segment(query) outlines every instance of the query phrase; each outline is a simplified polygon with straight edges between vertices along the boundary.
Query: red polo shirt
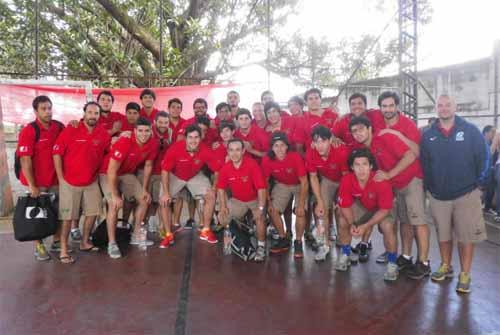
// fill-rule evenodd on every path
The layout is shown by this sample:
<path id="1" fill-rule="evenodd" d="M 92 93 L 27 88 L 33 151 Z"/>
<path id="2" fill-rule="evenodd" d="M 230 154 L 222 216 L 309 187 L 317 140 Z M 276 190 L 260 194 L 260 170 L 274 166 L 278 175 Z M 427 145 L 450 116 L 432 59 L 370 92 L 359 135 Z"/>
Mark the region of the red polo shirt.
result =
<path id="1" fill-rule="evenodd" d="M 316 149 L 309 148 L 306 154 L 306 168 L 309 173 L 317 173 L 324 177 L 329 179 L 334 182 L 339 182 L 343 174 L 349 171 L 348 162 L 349 149 L 344 144 L 336 148 L 332 145 L 327 158 L 323 159 Z"/>
<path id="2" fill-rule="evenodd" d="M 226 163 L 226 159 L 228 154 L 227 147 L 225 147 L 222 141 L 218 141 L 220 142 L 216 142 L 219 144 L 217 148 L 212 150 L 214 157 L 214 158 L 217 162 L 217 164 L 221 167 Z"/>
<path id="3" fill-rule="evenodd" d="M 153 126 L 155 119 L 156 115 L 159 111 L 158 109 L 153 107 L 153 109 L 150 115 L 147 115 L 146 111 L 145 111 L 144 107 L 142 107 L 139 112 L 141 118 L 142 117 L 148 119 L 151 123 Z"/>
<path id="4" fill-rule="evenodd" d="M 97 127 L 90 133 L 83 121 L 80 121 L 78 128 L 70 127 L 65 128 L 58 138 L 53 148 L 53 155 L 61 155 L 63 162 L 63 166 L 64 180 L 71 185 L 76 186 L 87 186 L 91 184 L 96 180 L 100 166 L 111 143 L 111 138 L 107 131 L 102 127 Z"/>
<path id="5" fill-rule="evenodd" d="M 131 124 L 126 120 L 122 123 L 121 132 L 130 131 L 134 132 L 135 126 L 134 124 Z"/>
<path id="6" fill-rule="evenodd" d="M 385 134 L 383 135 L 375 135 L 370 146 L 370 150 L 375 157 L 379 169 L 386 172 L 392 170 L 402 158 L 406 152 L 411 149 L 395 135 L 391 134 Z M 401 189 L 407 186 L 414 177 L 422 179 L 423 175 L 420 164 L 420 162 L 417 158 L 412 164 L 396 176 L 391 179 L 390 181 L 393 187 L 397 189 Z"/>
<path id="7" fill-rule="evenodd" d="M 170 119 L 169 126 L 172 131 L 172 136 L 171 140 L 173 144 L 174 143 L 177 142 L 178 136 L 179 135 L 184 135 L 184 123 L 187 121 L 181 117 L 180 117 L 178 121 L 177 125 L 174 125 L 172 121 Z"/>
<path id="8" fill-rule="evenodd" d="M 352 119 L 353 115 L 349 113 L 336 120 L 332 128 L 332 133 L 338 138 L 344 142 L 351 150 L 362 147 L 359 143 L 355 141 L 350 131 L 349 125 Z M 368 110 L 362 115 L 369 119 L 372 125 L 372 129 L 374 130 L 374 133 L 383 128 L 385 128 L 385 123 L 383 117 L 378 110 Z"/>
<path id="9" fill-rule="evenodd" d="M 294 148 L 297 142 L 296 139 L 296 124 L 297 124 L 295 119 L 289 116 L 283 116 L 285 117 L 281 117 L 281 124 L 279 129 L 273 130 L 272 131 L 272 126 L 269 124 L 266 128 L 266 133 L 268 134 L 269 142 L 272 137 L 272 134 L 276 132 L 282 132 L 286 134 L 290 145 Z M 300 137 L 298 141 L 301 141 Z M 301 143 L 303 142 L 298 142 Z"/>
<path id="10" fill-rule="evenodd" d="M 167 130 L 164 134 L 160 134 L 157 130 L 155 125 L 153 128 L 153 134 L 154 138 L 156 138 L 159 144 L 159 149 L 158 154 L 154 162 L 154 164 L 152 174 L 155 175 L 161 175 L 161 165 L 164 157 L 170 145 L 171 138 L 170 137 L 170 132 Z"/>
<path id="11" fill-rule="evenodd" d="M 364 188 L 361 187 L 354 173 L 350 173 L 342 177 L 339 189 L 337 202 L 341 208 L 348 208 L 352 206 L 357 199 L 367 211 L 373 212 L 379 209 L 392 209 L 393 201 L 393 194 L 391 184 L 387 181 L 377 182 L 373 180 L 375 174 L 373 171 L 370 175 L 369 179 Z"/>
<path id="12" fill-rule="evenodd" d="M 209 126 L 206 133 L 204 138 L 202 141 L 207 147 L 211 148 L 212 144 L 217 141 L 219 137 L 217 129 L 213 128 Z M 192 118 L 188 119 L 183 122 L 181 127 L 177 133 L 182 135 L 185 133 L 185 129 L 189 126 L 195 124 L 196 120 L 195 116 Z M 207 117 L 209 117 L 208 115 L 207 113 Z"/>
<path id="13" fill-rule="evenodd" d="M 288 185 L 296 185 L 300 183 L 299 178 L 305 176 L 307 174 L 304 162 L 301 156 L 296 152 L 288 152 L 283 160 L 276 159 L 271 159 L 267 156 L 263 157 L 261 165 L 265 177 L 268 178 L 272 176 L 277 182 Z"/>
<path id="14" fill-rule="evenodd" d="M 323 109 L 323 112 L 321 116 L 314 115 L 310 112 L 305 112 L 301 121 L 299 125 L 299 129 L 297 130 L 295 138 L 298 143 L 304 143 L 305 148 L 310 148 L 311 142 L 312 142 L 311 135 L 313 129 L 318 125 L 322 125 L 330 129 L 332 128 L 334 123 L 338 119 L 338 114 L 332 110 L 327 108 L 328 109 Z"/>
<path id="15" fill-rule="evenodd" d="M 266 183 L 261 170 L 257 162 L 252 159 L 247 157 L 243 157 L 241 164 L 239 168 L 235 168 L 232 161 L 227 162 L 220 171 L 216 188 L 225 190 L 229 188 L 233 197 L 238 200 L 244 202 L 252 201 L 257 199 L 257 191 L 260 189 L 266 189 Z"/>
<path id="16" fill-rule="evenodd" d="M 101 113 L 97 123 L 97 126 L 101 126 L 106 130 L 108 131 L 112 129 L 114 123 L 118 121 L 121 122 L 122 126 L 121 130 L 123 131 L 123 125 L 128 122 L 127 121 L 125 115 L 122 114 L 117 112 L 111 112 L 113 111 L 109 112 L 107 116 L 106 115 Z"/>
<path id="17" fill-rule="evenodd" d="M 159 145 L 158 140 L 152 137 L 146 143 L 141 146 L 138 144 L 134 133 L 130 138 L 124 137 L 120 137 L 117 142 L 112 145 L 110 151 L 106 156 L 101 166 L 100 173 L 103 174 L 107 174 L 108 167 L 110 159 L 120 162 L 121 164 L 117 174 L 120 176 L 126 174 L 132 174 L 136 173 L 138 167 L 140 166 L 148 160 L 154 161 L 159 151 Z"/>
<path id="18" fill-rule="evenodd" d="M 269 138 L 265 131 L 264 131 L 255 125 L 251 125 L 249 133 L 245 135 L 241 133 L 241 129 L 237 129 L 234 134 L 234 137 L 250 143 L 253 149 L 263 152 L 267 152 L 269 149 Z M 256 159 L 260 160 L 260 157 L 251 157 Z"/>
<path id="19" fill-rule="evenodd" d="M 173 174 L 178 178 L 187 181 L 197 175 L 206 164 L 212 172 L 217 172 L 220 168 L 215 159 L 212 151 L 207 147 L 201 143 L 198 150 L 194 153 L 188 153 L 186 147 L 186 140 L 175 142 L 167 151 L 161 165 L 162 170 L 167 171 Z"/>
<path id="20" fill-rule="evenodd" d="M 392 126 L 387 126 L 384 120 L 384 128 L 387 128 L 399 131 L 401 133 L 410 140 L 418 144 L 420 143 L 421 138 L 421 134 L 415 122 L 414 122 L 409 118 L 400 112 L 398 112 L 399 116 L 398 122 Z M 382 113 L 378 110 L 378 114 L 383 117 Z"/>
<path id="21" fill-rule="evenodd" d="M 32 125 L 28 124 L 21 130 L 19 137 L 16 153 L 18 157 L 28 156 L 32 158 L 32 161 L 34 180 L 37 187 L 50 187 L 58 184 L 57 177 L 52 156 L 52 149 L 58 136 L 62 130 L 60 125 L 55 122 L 50 122 L 48 129 L 44 128 L 44 127 L 37 118 L 36 122 L 40 130 L 40 135 L 38 141 L 35 143 L 36 137 L 35 129 Z M 27 187 L 28 184 L 21 168 L 20 175 L 20 182 Z"/>

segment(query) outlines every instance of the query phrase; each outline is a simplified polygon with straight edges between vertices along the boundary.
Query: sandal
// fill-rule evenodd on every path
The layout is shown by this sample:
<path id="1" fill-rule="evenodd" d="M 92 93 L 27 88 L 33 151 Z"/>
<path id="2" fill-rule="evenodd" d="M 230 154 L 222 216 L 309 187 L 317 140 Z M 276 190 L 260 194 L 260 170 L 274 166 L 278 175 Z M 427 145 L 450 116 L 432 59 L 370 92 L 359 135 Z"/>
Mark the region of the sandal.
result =
<path id="1" fill-rule="evenodd" d="M 95 252 L 99 251 L 99 248 L 95 246 L 91 246 L 93 247 L 86 248 L 84 249 L 80 248 L 78 249 L 82 252 Z"/>
<path id="2" fill-rule="evenodd" d="M 72 264 L 76 261 L 70 256 L 65 256 L 61 257 L 60 255 L 59 260 L 62 264 Z"/>

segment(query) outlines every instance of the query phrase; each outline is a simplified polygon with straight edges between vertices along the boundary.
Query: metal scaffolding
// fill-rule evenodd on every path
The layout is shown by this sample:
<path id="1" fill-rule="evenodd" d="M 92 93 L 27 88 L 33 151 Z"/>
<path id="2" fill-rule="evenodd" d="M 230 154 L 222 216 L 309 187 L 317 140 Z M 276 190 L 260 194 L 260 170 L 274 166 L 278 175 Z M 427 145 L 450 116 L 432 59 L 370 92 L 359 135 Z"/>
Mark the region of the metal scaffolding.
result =
<path id="1" fill-rule="evenodd" d="M 401 94 L 401 110 L 416 121 L 418 118 L 418 88 L 417 65 L 417 48 L 418 44 L 417 27 L 417 0 L 399 0 L 399 71 Z"/>

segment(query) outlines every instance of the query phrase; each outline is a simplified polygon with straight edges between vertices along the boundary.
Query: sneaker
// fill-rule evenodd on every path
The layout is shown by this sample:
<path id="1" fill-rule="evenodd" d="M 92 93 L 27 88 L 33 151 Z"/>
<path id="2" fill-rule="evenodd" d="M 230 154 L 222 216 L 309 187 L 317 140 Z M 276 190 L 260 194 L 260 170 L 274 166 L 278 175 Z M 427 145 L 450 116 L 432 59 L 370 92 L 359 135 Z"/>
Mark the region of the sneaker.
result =
<path id="1" fill-rule="evenodd" d="M 471 277 L 469 273 L 461 272 L 459 276 L 459 280 L 456 287 L 456 291 L 460 293 L 470 293 L 471 291 L 470 284 L 471 286 Z"/>
<path id="2" fill-rule="evenodd" d="M 289 240 L 285 238 L 279 238 L 274 245 L 270 248 L 270 252 L 273 253 L 280 253 L 288 251 L 288 250 L 290 246 Z"/>
<path id="3" fill-rule="evenodd" d="M 134 237 L 132 237 L 130 241 L 130 245 L 140 245 L 141 243 L 142 242 L 138 239 Z M 145 242 L 146 246 L 150 246 L 154 245 L 154 241 L 150 240 L 145 240 Z"/>
<path id="4" fill-rule="evenodd" d="M 166 234 L 164 238 L 160 243 L 159 248 L 167 248 L 172 245 L 174 244 L 174 235 L 171 233 L 167 235 Z"/>
<path id="5" fill-rule="evenodd" d="M 70 236 L 71 234 L 71 239 L 74 241 L 81 241 L 82 237 L 81 233 L 79 228 L 74 228 L 76 229 L 71 229 Z"/>
<path id="6" fill-rule="evenodd" d="M 415 280 L 419 280 L 425 277 L 430 275 L 431 273 L 430 262 L 428 266 L 419 261 L 415 261 L 417 262 L 411 267 L 407 269 L 409 270 L 406 273 L 408 277 Z"/>
<path id="7" fill-rule="evenodd" d="M 201 240 L 207 241 L 209 243 L 214 244 L 218 242 L 218 241 L 215 235 L 210 229 L 206 229 L 201 231 L 199 236 Z"/>
<path id="8" fill-rule="evenodd" d="M 351 264 L 357 264 L 359 260 L 359 255 L 355 253 L 352 253 L 352 251 L 349 257 Z"/>
<path id="9" fill-rule="evenodd" d="M 330 230 L 330 240 L 332 241 L 336 241 L 337 239 L 337 230 L 335 224 L 332 224 Z"/>
<path id="10" fill-rule="evenodd" d="M 441 264 L 438 270 L 432 273 L 431 278 L 434 281 L 438 281 L 436 282 L 442 281 L 448 278 L 453 278 L 454 273 L 453 269 L 451 265 Z"/>
<path id="11" fill-rule="evenodd" d="M 311 231 L 306 231 L 304 234 L 304 239 L 306 243 L 310 245 L 314 243 L 315 241 L 315 239 Z"/>
<path id="12" fill-rule="evenodd" d="M 266 251 L 264 246 L 260 246 L 260 244 L 257 248 L 255 258 L 254 257 L 255 262 L 263 262 L 265 259 L 266 255 Z"/>
<path id="13" fill-rule="evenodd" d="M 316 251 L 315 260 L 318 261 L 324 261 L 329 253 L 330 251 L 330 250 L 329 246 L 324 245 L 320 245 L 322 246 L 319 246 L 317 253 Z"/>
<path id="14" fill-rule="evenodd" d="M 361 243 L 359 247 L 359 261 L 363 263 L 368 261 L 369 258 L 368 245 L 367 243 Z"/>
<path id="15" fill-rule="evenodd" d="M 387 257 L 388 253 L 386 252 L 385 252 L 381 254 L 376 258 L 376 263 L 383 264 L 387 263 L 388 262 Z"/>
<path id="16" fill-rule="evenodd" d="M 484 212 L 491 215 L 495 215 L 495 216 L 497 215 L 496 211 L 491 208 L 487 208 L 489 209 L 484 209 Z"/>
<path id="17" fill-rule="evenodd" d="M 343 271 L 341 272 L 347 271 L 351 264 L 350 258 L 351 257 L 343 253 L 338 256 L 337 261 L 335 267 L 336 271 Z"/>
<path id="18" fill-rule="evenodd" d="M 108 244 L 108 254 L 110 258 L 115 259 L 122 257 L 122 255 L 116 243 L 112 243 Z"/>
<path id="19" fill-rule="evenodd" d="M 372 242 L 370 239 L 368 242 L 367 248 L 368 246 L 368 250 L 372 250 L 373 249 Z"/>
<path id="20" fill-rule="evenodd" d="M 294 242 L 294 258 L 303 258 L 304 254 L 303 253 L 303 246 L 302 241 L 296 240 Z"/>
<path id="21" fill-rule="evenodd" d="M 411 257 L 410 260 L 407 259 L 401 255 L 397 258 L 396 264 L 397 264 L 400 272 L 404 271 L 412 267 L 413 263 Z"/>
<path id="22" fill-rule="evenodd" d="M 385 273 L 384 274 L 384 280 L 389 281 L 394 281 L 398 279 L 399 270 L 398 269 L 398 265 L 395 263 L 387 263 L 387 269 Z"/>
<path id="23" fill-rule="evenodd" d="M 183 229 L 189 230 L 193 229 L 193 228 L 195 221 L 192 219 L 188 219 L 183 227 Z"/>
<path id="24" fill-rule="evenodd" d="M 39 261 L 47 261 L 51 259 L 51 257 L 48 253 L 43 243 L 40 243 L 36 245 L 34 255 L 36 260 Z"/>

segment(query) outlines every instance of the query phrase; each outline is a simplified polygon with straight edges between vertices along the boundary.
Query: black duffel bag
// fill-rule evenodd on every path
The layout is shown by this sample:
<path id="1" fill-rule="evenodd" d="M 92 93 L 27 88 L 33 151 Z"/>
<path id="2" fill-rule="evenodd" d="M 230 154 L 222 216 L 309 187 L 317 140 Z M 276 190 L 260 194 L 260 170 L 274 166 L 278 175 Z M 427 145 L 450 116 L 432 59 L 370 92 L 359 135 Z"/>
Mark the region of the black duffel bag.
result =
<path id="1" fill-rule="evenodd" d="M 35 198 L 31 197 L 29 194 L 23 195 L 18 198 L 13 219 L 14 235 L 16 240 L 21 241 L 33 241 L 42 239 L 55 234 L 58 224 L 58 216 L 56 204 L 57 198 L 55 194 L 47 193 L 49 194 L 44 193 Z"/>
<path id="2" fill-rule="evenodd" d="M 238 221 L 232 220 L 229 227 L 232 237 L 231 250 L 232 248 L 232 254 L 236 255 L 240 258 L 245 261 L 249 261 L 254 259 L 256 254 L 256 241 L 255 236 L 253 232 L 249 231 L 247 226 L 237 222 Z"/>
<path id="3" fill-rule="evenodd" d="M 119 248 L 123 253 L 127 249 L 131 239 L 132 230 L 132 226 L 129 224 L 125 224 L 124 220 L 118 219 L 118 223 L 119 223 L 116 227 L 116 241 Z M 109 242 L 108 237 L 106 220 L 103 220 L 95 229 L 91 236 L 92 244 L 102 250 L 106 250 Z"/>

